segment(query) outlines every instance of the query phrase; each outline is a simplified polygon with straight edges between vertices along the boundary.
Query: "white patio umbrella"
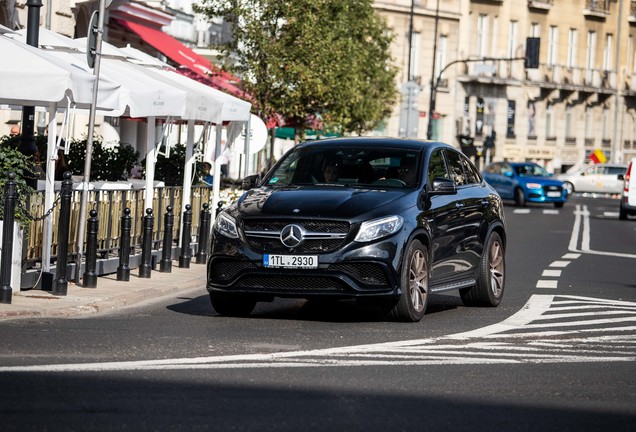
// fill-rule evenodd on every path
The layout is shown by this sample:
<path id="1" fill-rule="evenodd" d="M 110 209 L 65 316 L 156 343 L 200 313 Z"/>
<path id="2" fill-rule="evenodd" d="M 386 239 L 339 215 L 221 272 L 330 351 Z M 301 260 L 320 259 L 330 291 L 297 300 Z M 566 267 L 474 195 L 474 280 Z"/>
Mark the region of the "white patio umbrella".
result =
<path id="1" fill-rule="evenodd" d="M 63 61 L 41 50 L 9 37 L 0 36 L 0 51 L 12 61 L 0 64 L 0 103 L 31 106 L 49 106 L 49 133 L 47 149 L 47 174 L 45 192 L 45 209 L 51 208 L 54 201 L 54 192 L 53 188 L 56 152 L 56 122 L 55 115 L 58 103 L 74 104 L 85 108 L 91 105 L 93 84 L 96 77 L 77 64 Z M 101 109 L 109 110 L 119 107 L 119 85 L 109 82 L 102 85 L 98 94 L 98 104 Z M 44 245 L 48 245 L 43 250 L 43 271 L 50 270 L 50 248 L 52 241 L 52 220 L 48 217 L 44 222 Z M 16 36 L 8 32 L 6 36 Z"/>
<path id="2" fill-rule="evenodd" d="M 219 119 L 213 123 L 217 124 L 215 148 L 215 158 L 213 178 L 213 193 L 212 212 L 216 209 L 219 199 L 221 155 L 221 140 L 223 123 L 232 122 L 244 123 L 250 120 L 251 103 L 242 100 L 180 74 L 176 70 L 136 49 L 129 46 L 119 50 L 128 56 L 131 61 L 135 61 L 142 65 L 151 73 L 160 76 L 168 82 L 176 83 L 190 87 L 203 96 L 222 101 L 223 108 Z M 190 203 L 190 194 L 192 183 L 192 171 L 194 163 L 193 145 L 194 135 L 194 121 L 188 121 L 188 130 L 186 148 L 186 160 L 184 170 L 184 186 L 182 205 L 182 211 L 185 210 L 185 206 Z"/>

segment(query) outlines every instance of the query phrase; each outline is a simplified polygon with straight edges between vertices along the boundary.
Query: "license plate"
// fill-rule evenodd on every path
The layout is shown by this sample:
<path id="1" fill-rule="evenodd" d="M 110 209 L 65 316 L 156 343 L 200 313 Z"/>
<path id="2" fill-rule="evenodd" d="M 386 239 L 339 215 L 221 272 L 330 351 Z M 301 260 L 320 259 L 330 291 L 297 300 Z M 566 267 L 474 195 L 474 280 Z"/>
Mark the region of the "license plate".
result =
<path id="1" fill-rule="evenodd" d="M 263 257 L 263 263 L 264 267 L 285 268 L 318 268 L 318 256 L 294 255 L 285 255 L 265 254 Z"/>
<path id="2" fill-rule="evenodd" d="M 548 193 L 547 191 L 547 196 L 550 197 L 560 197 L 561 195 L 561 193 L 557 191 L 549 191 Z"/>

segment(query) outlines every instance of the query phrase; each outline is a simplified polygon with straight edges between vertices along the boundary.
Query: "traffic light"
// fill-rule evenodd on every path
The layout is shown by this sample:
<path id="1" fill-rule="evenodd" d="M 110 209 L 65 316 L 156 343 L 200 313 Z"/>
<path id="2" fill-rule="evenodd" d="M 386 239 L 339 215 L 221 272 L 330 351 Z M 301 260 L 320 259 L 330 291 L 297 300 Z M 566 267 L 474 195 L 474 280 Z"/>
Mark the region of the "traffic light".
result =
<path id="1" fill-rule="evenodd" d="M 525 69 L 538 69 L 539 65 L 540 38 L 536 37 L 528 37 L 526 40 Z"/>

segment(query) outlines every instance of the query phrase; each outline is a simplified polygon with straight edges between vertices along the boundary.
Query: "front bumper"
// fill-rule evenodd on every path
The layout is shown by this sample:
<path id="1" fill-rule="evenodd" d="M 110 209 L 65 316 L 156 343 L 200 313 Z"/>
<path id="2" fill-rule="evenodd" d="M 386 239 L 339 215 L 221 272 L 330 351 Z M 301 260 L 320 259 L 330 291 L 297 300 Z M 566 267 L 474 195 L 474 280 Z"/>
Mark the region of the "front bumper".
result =
<path id="1" fill-rule="evenodd" d="M 212 251 L 208 264 L 207 290 L 211 292 L 238 293 L 251 294 L 265 299 L 275 297 L 291 297 L 306 298 L 320 296 L 342 298 L 399 296 L 398 252 L 400 248 L 399 236 L 371 244 L 349 244 L 335 253 L 318 255 L 319 263 L 317 269 L 292 269 L 263 267 L 263 254 L 255 252 L 238 240 L 217 236 L 213 242 Z"/>

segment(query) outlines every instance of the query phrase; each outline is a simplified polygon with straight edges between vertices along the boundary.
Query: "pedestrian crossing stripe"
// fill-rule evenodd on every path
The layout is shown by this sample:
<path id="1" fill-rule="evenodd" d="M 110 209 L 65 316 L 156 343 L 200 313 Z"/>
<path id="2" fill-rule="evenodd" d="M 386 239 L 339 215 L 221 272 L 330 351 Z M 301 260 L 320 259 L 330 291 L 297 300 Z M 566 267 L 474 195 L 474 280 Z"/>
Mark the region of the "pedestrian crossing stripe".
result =
<path id="1" fill-rule="evenodd" d="M 474 365 L 548 363 L 615 362 L 636 362 L 636 303 L 632 302 L 564 295 L 533 295 L 522 309 L 502 322 L 471 331 L 440 337 L 313 350 L 252 354 L 119 362 L 0 367 L 0 372 L 55 372 L 216 369 L 257 368 L 383 366 L 426 365 Z"/>

